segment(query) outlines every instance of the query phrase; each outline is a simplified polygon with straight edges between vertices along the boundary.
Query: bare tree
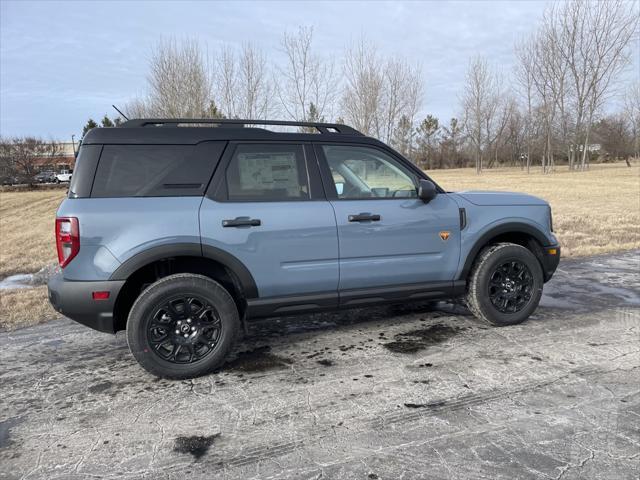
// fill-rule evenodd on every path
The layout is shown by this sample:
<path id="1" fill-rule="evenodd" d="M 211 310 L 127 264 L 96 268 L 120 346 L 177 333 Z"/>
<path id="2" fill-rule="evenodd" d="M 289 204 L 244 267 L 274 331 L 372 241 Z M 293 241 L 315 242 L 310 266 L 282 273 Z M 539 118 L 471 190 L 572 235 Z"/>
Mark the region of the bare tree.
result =
<path id="1" fill-rule="evenodd" d="M 632 4 L 619 0 L 603 0 L 596 2 L 590 2 L 586 0 L 576 0 L 562 4 L 551 11 L 551 16 L 556 16 L 560 39 L 558 51 L 568 68 L 573 88 L 575 114 L 574 125 L 574 153 L 581 145 L 582 155 L 579 168 L 586 169 L 591 128 L 597 111 L 610 94 L 616 81 L 628 62 L 630 53 L 628 47 L 638 25 L 638 17 Z"/>
<path id="2" fill-rule="evenodd" d="M 228 46 L 221 49 L 216 60 L 216 93 L 221 105 L 221 108 L 226 112 L 229 117 L 238 118 L 240 106 L 240 100 L 238 92 L 238 70 L 236 56 L 233 50 Z"/>
<path id="3" fill-rule="evenodd" d="M 59 143 L 52 140 L 46 141 L 40 138 L 31 137 L 0 138 L 0 170 L 3 176 L 9 176 L 18 177 L 19 181 L 32 182 L 34 177 L 38 172 L 38 167 L 45 164 L 61 154 L 62 149 Z"/>
<path id="4" fill-rule="evenodd" d="M 358 130 L 367 135 L 375 135 L 379 109 L 382 102 L 384 83 L 383 66 L 374 46 L 366 43 L 364 39 L 360 39 L 360 41 L 350 47 L 346 52 L 344 62 L 344 74 L 345 84 L 343 93 L 341 109 L 346 121 Z"/>
<path id="5" fill-rule="evenodd" d="M 524 133 L 526 141 L 525 164 L 527 173 L 530 173 L 533 137 L 534 130 L 533 125 L 534 87 L 535 65 L 535 44 L 532 38 L 515 45 L 516 54 L 518 61 L 516 68 L 516 80 L 521 88 L 524 99 L 525 111 L 525 120 Z"/>
<path id="6" fill-rule="evenodd" d="M 639 159 L 640 157 L 640 81 L 636 81 L 635 83 L 629 86 L 624 98 L 624 115 L 629 126 L 630 131 L 633 137 L 634 158 Z"/>
<path id="7" fill-rule="evenodd" d="M 233 118 L 260 119 L 266 119 L 273 110 L 273 104 L 274 88 L 270 79 L 266 56 L 263 52 L 251 43 L 245 43 L 238 54 L 228 47 L 224 48 L 220 53 L 217 64 L 218 74 L 216 81 L 221 110 Z"/>
<path id="8" fill-rule="evenodd" d="M 334 63 L 323 59 L 312 51 L 313 37 L 313 27 L 300 27 L 296 35 L 284 33 L 282 41 L 282 45 L 286 58 L 286 66 L 278 69 L 280 82 L 276 82 L 277 94 L 286 115 L 297 121 L 311 121 L 310 116 L 320 119 L 327 115 L 331 117 L 337 90 L 337 80 L 334 73 Z"/>
<path id="9" fill-rule="evenodd" d="M 566 64 L 562 60 L 558 50 L 559 46 L 553 25 L 554 18 L 546 15 L 542 26 L 532 39 L 534 67 L 533 83 L 538 97 L 538 111 L 542 116 L 542 123 L 544 131 L 544 138 L 541 161 L 543 173 L 547 173 L 553 171 L 555 163 L 555 135 L 558 118 L 562 118 L 564 112 L 565 100 L 564 96 L 567 70 Z"/>
<path id="10" fill-rule="evenodd" d="M 393 132 L 400 122 L 408 120 L 412 126 L 417 112 L 421 102 L 422 92 L 421 72 L 419 67 L 412 67 L 404 59 L 389 59 L 384 66 L 383 75 L 383 93 L 376 121 L 376 135 L 386 141 L 390 141 Z"/>
<path id="11" fill-rule="evenodd" d="M 497 78 L 490 70 L 485 57 L 477 56 L 470 61 L 466 77 L 465 88 L 462 99 L 465 122 L 465 127 L 468 137 L 473 144 L 474 150 L 476 173 L 481 173 L 483 166 L 483 155 L 490 146 L 493 139 L 496 123 L 496 114 L 499 104 L 499 88 Z"/>
<path id="12" fill-rule="evenodd" d="M 128 106 L 128 112 L 133 113 L 174 118 L 193 118 L 206 117 L 211 101 L 212 80 L 206 57 L 197 41 L 193 40 L 184 40 L 179 42 L 174 39 L 160 41 L 153 51 L 150 59 L 149 72 L 147 79 L 149 88 L 147 97 L 136 101 Z"/>
<path id="13" fill-rule="evenodd" d="M 489 163 L 489 167 L 499 163 L 498 157 L 500 148 L 504 145 L 507 129 L 517 109 L 516 99 L 502 91 L 495 103 L 496 107 L 495 118 L 495 122 L 487 122 L 487 148 L 493 148 L 494 154 Z"/>
<path id="14" fill-rule="evenodd" d="M 384 60 L 379 56 L 375 46 L 362 39 L 347 50 L 344 65 L 345 86 L 343 92 L 341 108 L 346 120 L 363 133 L 376 136 L 386 142 L 390 142 L 397 128 L 401 127 L 400 122 L 406 123 L 407 118 L 412 126 L 421 103 L 423 91 L 421 70 L 419 66 L 411 66 L 406 60 L 399 58 Z"/>

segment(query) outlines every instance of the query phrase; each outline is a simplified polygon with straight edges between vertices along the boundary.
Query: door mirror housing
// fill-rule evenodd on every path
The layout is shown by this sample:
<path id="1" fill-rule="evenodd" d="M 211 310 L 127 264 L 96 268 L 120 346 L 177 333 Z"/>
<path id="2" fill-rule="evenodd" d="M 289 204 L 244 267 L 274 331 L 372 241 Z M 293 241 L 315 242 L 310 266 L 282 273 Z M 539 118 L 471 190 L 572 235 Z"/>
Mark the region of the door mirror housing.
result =
<path id="1" fill-rule="evenodd" d="M 437 195 L 437 191 L 436 187 L 434 183 L 430 181 L 422 178 L 419 182 L 418 191 L 418 197 L 427 203 L 434 199 Z"/>

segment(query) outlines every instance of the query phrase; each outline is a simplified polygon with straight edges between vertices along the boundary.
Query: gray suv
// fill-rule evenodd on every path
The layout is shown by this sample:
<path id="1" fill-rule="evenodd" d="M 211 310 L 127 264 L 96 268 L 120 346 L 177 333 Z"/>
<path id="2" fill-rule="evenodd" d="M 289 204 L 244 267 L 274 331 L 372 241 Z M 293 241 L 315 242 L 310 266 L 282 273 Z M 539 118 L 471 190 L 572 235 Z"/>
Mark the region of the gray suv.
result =
<path id="1" fill-rule="evenodd" d="M 168 378 L 190 378 L 219 369 L 240 333 L 252 319 L 391 303 L 464 297 L 471 313 L 495 325 L 509 325 L 524 321 L 538 306 L 544 283 L 550 279 L 559 262 L 560 248 L 552 230 L 551 208 L 545 201 L 529 195 L 498 192 L 446 192 L 406 159 L 381 142 L 342 124 L 239 120 L 147 119 L 129 121 L 116 128 L 93 129 L 83 140 L 67 197 L 56 212 L 56 241 L 61 273 L 49 281 L 49 299 L 61 314 L 97 330 L 112 333 L 126 329 L 129 346 L 136 359 L 149 373 Z"/>

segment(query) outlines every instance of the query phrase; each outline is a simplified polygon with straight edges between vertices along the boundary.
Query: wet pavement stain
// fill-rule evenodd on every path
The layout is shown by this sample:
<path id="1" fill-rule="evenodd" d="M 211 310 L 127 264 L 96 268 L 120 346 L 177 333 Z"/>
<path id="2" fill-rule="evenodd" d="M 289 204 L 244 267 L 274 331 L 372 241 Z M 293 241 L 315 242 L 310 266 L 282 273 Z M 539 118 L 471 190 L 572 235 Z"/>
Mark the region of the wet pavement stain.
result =
<path id="1" fill-rule="evenodd" d="M 88 387 L 88 391 L 91 393 L 101 393 L 105 391 L 110 389 L 113 385 L 113 383 L 109 381 L 104 382 L 92 385 Z"/>
<path id="2" fill-rule="evenodd" d="M 191 454 L 195 460 L 198 460 L 206 454 L 211 446 L 214 442 L 215 438 L 221 434 L 217 433 L 209 436 L 192 436 L 186 437 L 182 436 L 175 439 L 174 451 L 178 453 L 187 454 Z"/>
<path id="3" fill-rule="evenodd" d="M 408 403 L 404 403 L 404 406 L 408 408 L 414 409 L 425 408 L 432 409 L 436 409 L 442 407 L 446 405 L 446 403 L 442 401 L 441 401 L 429 403 L 422 404 Z"/>
<path id="4" fill-rule="evenodd" d="M 251 350 L 238 353 L 235 359 L 225 364 L 223 368 L 224 371 L 237 371 L 251 373 L 286 368 L 293 363 L 292 360 L 283 358 L 269 352 L 272 348 L 268 346 L 264 346 Z"/>
<path id="5" fill-rule="evenodd" d="M 12 443 L 10 437 L 11 429 L 25 420 L 21 417 L 13 417 L 0 422 L 0 449 L 8 446 Z"/>
<path id="6" fill-rule="evenodd" d="M 394 341 L 383 344 L 384 347 L 395 353 L 414 353 L 436 344 L 441 343 L 453 337 L 465 329 L 442 324 L 438 323 L 428 327 L 394 335 Z"/>

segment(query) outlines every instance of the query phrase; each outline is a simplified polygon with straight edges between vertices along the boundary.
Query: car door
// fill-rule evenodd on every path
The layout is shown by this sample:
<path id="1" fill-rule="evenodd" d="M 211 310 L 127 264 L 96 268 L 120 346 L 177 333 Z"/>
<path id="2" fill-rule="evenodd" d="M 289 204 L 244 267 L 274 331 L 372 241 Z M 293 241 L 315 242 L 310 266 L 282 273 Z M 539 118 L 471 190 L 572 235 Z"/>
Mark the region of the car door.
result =
<path id="1" fill-rule="evenodd" d="M 317 144 L 315 148 L 323 174 L 326 192 L 336 215 L 340 255 L 340 274 L 339 289 L 342 300 L 343 292 L 355 289 L 447 282 L 453 281 L 458 262 L 460 239 L 459 206 L 445 194 L 440 194 L 427 204 L 417 197 L 418 173 L 389 151 L 380 147 L 367 145 Z"/>
<path id="2" fill-rule="evenodd" d="M 338 274 L 338 244 L 334 211 L 324 195 L 312 146 L 292 143 L 253 143 L 230 142 L 200 209 L 200 223 L 203 248 L 214 247 L 232 255 L 245 265 L 253 276 L 261 298 L 290 296 L 321 292 L 333 292 L 333 299 L 337 298 Z"/>

